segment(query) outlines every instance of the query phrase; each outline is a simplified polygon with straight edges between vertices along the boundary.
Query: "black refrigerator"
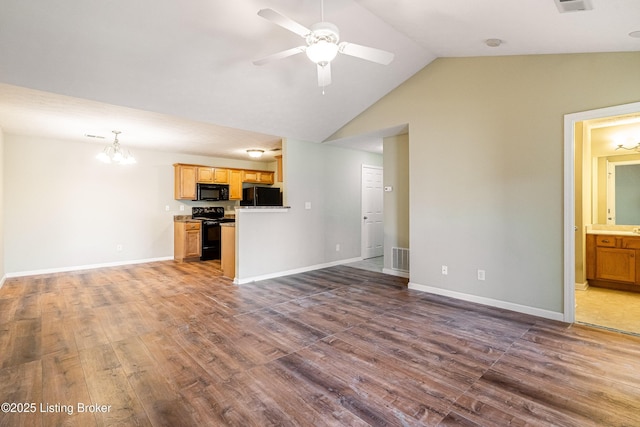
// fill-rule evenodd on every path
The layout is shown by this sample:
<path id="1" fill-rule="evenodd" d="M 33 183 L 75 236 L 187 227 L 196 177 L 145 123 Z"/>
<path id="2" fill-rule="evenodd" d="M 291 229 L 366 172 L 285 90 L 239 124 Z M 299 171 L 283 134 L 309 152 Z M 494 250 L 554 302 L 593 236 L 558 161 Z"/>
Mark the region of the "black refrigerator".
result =
<path id="1" fill-rule="evenodd" d="M 241 202 L 241 206 L 282 206 L 282 196 L 279 188 L 269 187 L 262 187 L 254 186 L 243 189 L 243 197 Z"/>

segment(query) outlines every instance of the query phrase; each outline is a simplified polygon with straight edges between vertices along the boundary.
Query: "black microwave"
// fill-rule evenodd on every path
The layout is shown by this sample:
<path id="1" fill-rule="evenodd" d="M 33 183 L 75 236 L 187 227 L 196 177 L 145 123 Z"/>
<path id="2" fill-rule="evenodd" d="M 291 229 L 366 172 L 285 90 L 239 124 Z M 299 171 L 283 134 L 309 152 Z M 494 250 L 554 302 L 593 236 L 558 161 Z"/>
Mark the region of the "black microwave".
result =
<path id="1" fill-rule="evenodd" d="M 229 186 L 222 184 L 207 184 L 197 183 L 197 200 L 202 201 L 224 201 L 229 200 Z"/>

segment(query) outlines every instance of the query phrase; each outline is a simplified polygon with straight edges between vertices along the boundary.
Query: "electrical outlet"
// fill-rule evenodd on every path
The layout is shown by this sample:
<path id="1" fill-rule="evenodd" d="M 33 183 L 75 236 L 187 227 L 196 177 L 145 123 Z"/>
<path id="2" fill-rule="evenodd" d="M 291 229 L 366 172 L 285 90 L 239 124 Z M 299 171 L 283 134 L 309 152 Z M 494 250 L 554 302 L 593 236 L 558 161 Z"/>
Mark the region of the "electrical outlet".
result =
<path id="1" fill-rule="evenodd" d="M 123 246 L 122 244 L 118 244 L 116 245 L 116 249 L 118 252 L 122 252 L 123 250 Z"/>
<path id="2" fill-rule="evenodd" d="M 479 269 L 478 271 L 477 269 L 477 279 L 480 281 L 484 281 L 485 279 L 485 270 L 483 270 Z"/>
<path id="3" fill-rule="evenodd" d="M 166 205 L 165 207 L 165 211 L 170 211 L 170 205 Z"/>
<path id="4" fill-rule="evenodd" d="M 446 265 L 442 265 L 442 275 L 448 275 L 448 267 Z"/>
<path id="5" fill-rule="evenodd" d="M 305 208 L 306 210 L 310 210 L 311 208 L 311 202 L 305 202 Z"/>

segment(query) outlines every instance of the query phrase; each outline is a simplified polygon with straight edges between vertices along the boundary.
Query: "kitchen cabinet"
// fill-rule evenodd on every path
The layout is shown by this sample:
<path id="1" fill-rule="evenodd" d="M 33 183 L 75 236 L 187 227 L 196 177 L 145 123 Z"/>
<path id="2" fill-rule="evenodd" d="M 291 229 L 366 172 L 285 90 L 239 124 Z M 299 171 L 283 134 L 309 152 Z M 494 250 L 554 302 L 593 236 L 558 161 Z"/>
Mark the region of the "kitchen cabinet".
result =
<path id="1" fill-rule="evenodd" d="M 222 250 L 221 255 L 221 268 L 223 276 L 231 279 L 235 279 L 235 224 L 228 223 L 221 225 L 221 246 Z"/>
<path id="2" fill-rule="evenodd" d="M 197 183 L 212 183 L 229 184 L 230 196 L 230 200 L 242 200 L 242 183 L 250 183 L 270 185 L 274 183 L 274 171 L 233 169 L 208 166 L 184 164 L 177 163 L 173 165 L 175 170 L 174 191 L 174 198 L 177 200 L 196 200 L 197 196 Z"/>
<path id="3" fill-rule="evenodd" d="M 235 170 L 233 169 L 229 171 L 229 200 L 242 200 L 242 170 Z"/>
<path id="4" fill-rule="evenodd" d="M 242 170 L 242 182 L 247 183 L 270 184 L 274 184 L 274 172 L 269 171 Z"/>
<path id="5" fill-rule="evenodd" d="M 201 223 L 198 221 L 176 221 L 174 224 L 174 259 L 178 261 L 191 261 L 200 259 L 202 247 L 201 238 Z"/>
<path id="6" fill-rule="evenodd" d="M 196 200 L 196 195 L 197 166 L 193 165 L 179 164 L 174 164 L 174 198 L 177 200 Z"/>
<path id="7" fill-rule="evenodd" d="M 202 183 L 214 183 L 229 184 L 229 171 L 228 169 L 209 167 L 197 167 L 197 182 Z"/>
<path id="8" fill-rule="evenodd" d="M 282 155 L 278 155 L 276 156 L 275 156 L 277 164 L 277 182 L 283 182 L 283 157 Z"/>
<path id="9" fill-rule="evenodd" d="M 587 234 L 587 253 L 586 262 L 587 278 L 590 285 L 625 290 L 640 292 L 640 266 L 638 265 L 640 256 L 640 236 L 615 235 L 607 234 Z"/>

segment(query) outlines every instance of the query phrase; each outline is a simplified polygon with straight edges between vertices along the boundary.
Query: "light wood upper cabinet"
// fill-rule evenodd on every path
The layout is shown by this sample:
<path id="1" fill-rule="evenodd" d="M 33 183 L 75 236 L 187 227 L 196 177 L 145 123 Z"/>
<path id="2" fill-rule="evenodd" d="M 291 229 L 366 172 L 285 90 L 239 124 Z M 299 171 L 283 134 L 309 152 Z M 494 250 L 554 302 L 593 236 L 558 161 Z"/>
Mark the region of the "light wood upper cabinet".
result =
<path id="1" fill-rule="evenodd" d="M 229 170 L 227 169 L 208 167 L 197 167 L 197 182 L 202 183 L 214 183 L 229 184 Z"/>
<path id="2" fill-rule="evenodd" d="M 250 183 L 270 185 L 274 183 L 275 173 L 272 171 L 250 170 L 220 168 L 207 166 L 176 163 L 174 166 L 175 171 L 174 190 L 174 198 L 177 200 L 196 200 L 197 196 L 197 183 L 210 183 L 229 184 L 230 193 L 229 200 L 242 200 L 242 183 Z"/>
<path id="3" fill-rule="evenodd" d="M 177 200 L 196 200 L 196 194 L 197 167 L 195 165 L 175 164 L 174 169 L 175 174 L 174 181 L 174 198 Z"/>
<path id="4" fill-rule="evenodd" d="M 230 170 L 229 173 L 230 174 L 229 181 L 229 200 L 242 200 L 242 170 Z"/>
<path id="5" fill-rule="evenodd" d="M 279 155 L 275 156 L 277 163 L 277 181 L 279 182 L 283 182 L 283 157 L 282 155 Z"/>
<path id="6" fill-rule="evenodd" d="M 274 184 L 274 172 L 269 171 L 242 170 L 242 182 L 249 183 L 270 184 Z"/>

